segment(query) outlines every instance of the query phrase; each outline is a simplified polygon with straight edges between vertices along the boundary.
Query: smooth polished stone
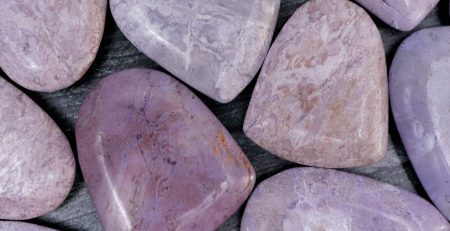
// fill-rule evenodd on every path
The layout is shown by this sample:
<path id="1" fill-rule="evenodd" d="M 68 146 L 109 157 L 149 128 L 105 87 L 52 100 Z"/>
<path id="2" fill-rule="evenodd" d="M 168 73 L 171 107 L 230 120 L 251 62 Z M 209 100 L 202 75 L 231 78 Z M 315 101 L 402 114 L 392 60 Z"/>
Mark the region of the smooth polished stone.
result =
<path id="1" fill-rule="evenodd" d="M 273 34 L 279 10 L 280 0 L 248 0 L 244 1 L 228 0 L 188 0 L 172 1 L 110 0 L 110 6 L 112 14 L 118 26 L 128 39 L 142 52 L 180 79 L 197 90 L 219 102 L 226 103 L 234 99 L 249 83 L 259 70 L 269 48 Z"/>
<path id="2" fill-rule="evenodd" d="M 435 7 L 439 0 L 356 0 L 354 1 L 360 4 L 379 18 L 387 24 L 396 29 L 403 31 L 409 31 L 415 28 L 431 11 Z"/>
<path id="3" fill-rule="evenodd" d="M 249 195 L 254 185 L 255 177 L 253 167 L 232 137 L 219 121 L 199 99 L 183 85 L 166 74 L 157 71 L 145 69 L 130 69 L 112 75 L 102 80 L 87 97 L 81 107 L 76 130 L 76 136 L 80 165 L 90 193 L 105 230 L 214 230 L 237 210 Z"/>
<path id="4" fill-rule="evenodd" d="M 294 168 L 282 172 L 265 180 L 256 187 L 247 204 L 241 224 L 241 231 L 278 231 L 311 230 L 335 230 L 342 231 L 365 230 L 370 231 L 381 230 L 438 231 L 450 230 L 450 226 L 447 220 L 429 202 L 414 194 L 394 186 L 361 176 L 329 169 L 307 168 Z"/>
<path id="5" fill-rule="evenodd" d="M 0 231 L 56 231 L 56 230 L 40 226 L 37 225 L 20 222 L 4 221 L 0 221 Z"/>
<path id="6" fill-rule="evenodd" d="M 441 27 L 422 30 L 413 34 L 402 43 L 395 56 L 390 71 L 390 93 L 392 109 L 396 124 L 407 153 L 423 186 L 434 203 L 446 217 L 450 220 L 450 27 Z"/>
<path id="7" fill-rule="evenodd" d="M 104 27 L 107 4 L 107 0 L 61 0 L 57 1 L 39 0 L 10 0 L 2 2 L 0 9 L 0 66 L 7 75 L 18 84 L 28 89 L 36 91 L 51 92 L 66 88 L 81 78 L 89 68 L 95 57 L 101 41 Z"/>
<path id="8" fill-rule="evenodd" d="M 57 208 L 67 196 L 73 184 L 75 173 L 75 163 L 69 142 L 59 128 L 47 114 L 26 95 L 0 77 L 0 167 L 0 219 L 19 220 L 29 219 L 43 215 Z"/>
<path id="9" fill-rule="evenodd" d="M 371 164 L 383 158 L 387 147 L 388 106 L 387 85 L 387 75 L 383 45 L 377 28 L 367 13 L 360 7 L 346 0 L 311 0 L 300 7 L 287 22 L 270 49 L 251 99 L 244 123 L 244 132 L 255 143 L 274 154 L 291 161 L 307 165 L 332 168 L 353 167 Z"/>

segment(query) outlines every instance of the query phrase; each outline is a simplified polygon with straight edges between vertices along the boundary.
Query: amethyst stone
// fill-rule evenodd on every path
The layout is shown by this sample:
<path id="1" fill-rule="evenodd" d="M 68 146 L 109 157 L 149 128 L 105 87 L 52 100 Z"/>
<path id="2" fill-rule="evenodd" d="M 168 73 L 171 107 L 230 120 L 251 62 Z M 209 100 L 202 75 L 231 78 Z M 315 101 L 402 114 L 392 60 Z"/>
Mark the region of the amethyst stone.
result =
<path id="1" fill-rule="evenodd" d="M 417 26 L 430 12 L 436 5 L 439 0 L 354 0 L 357 2 L 366 8 L 366 9 L 374 14 L 386 23 L 392 27 L 402 31 L 407 31 L 411 30 Z"/>
<path id="2" fill-rule="evenodd" d="M 415 194 L 369 178 L 329 169 L 305 168 L 294 168 L 280 173 L 265 180 L 255 189 L 247 204 L 241 224 L 241 231 L 335 230 L 344 231 L 362 230 L 366 231 L 385 230 L 407 230 L 446 231 L 450 230 L 450 226 L 447 220 L 429 203 Z"/>
<path id="3" fill-rule="evenodd" d="M 231 101 L 244 89 L 257 73 L 263 61 L 271 41 L 278 14 L 280 0 L 247 0 L 243 1 L 229 0 L 187 0 L 171 1 L 163 0 L 153 1 L 131 0 L 110 0 L 111 11 L 118 26 L 128 39 L 141 51 L 183 81 L 204 94 L 220 102 L 225 103 Z"/>
<path id="4" fill-rule="evenodd" d="M 102 37 L 106 14 L 107 0 L 52 0 L 7 0 L 1 1 L 0 14 L 0 66 L 10 78 L 20 85 L 28 89 L 36 91 L 53 92 L 68 87 L 81 78 L 88 69 L 95 58 Z"/>
<path id="5" fill-rule="evenodd" d="M 0 167 L 0 219 L 21 220 L 37 217 L 45 214 L 53 210 L 61 204 L 68 194 L 73 184 L 75 172 L 75 163 L 69 143 L 62 132 L 49 116 L 26 95 L 0 77 Z"/>
<path id="6" fill-rule="evenodd" d="M 422 30 L 413 34 L 402 43 L 395 56 L 390 71 L 390 94 L 394 118 L 402 140 L 409 157 L 422 184 L 430 197 L 443 214 L 450 220 L 450 73 L 450 27 L 441 27 Z"/>
<path id="7" fill-rule="evenodd" d="M 89 190 L 105 230 L 214 230 L 238 209 L 250 193 L 254 185 L 255 175 L 253 168 L 235 141 L 219 121 L 199 99 L 183 85 L 166 74 L 156 71 L 144 69 L 131 69 L 114 74 L 102 80 L 87 97 L 81 107 L 76 130 L 76 136 L 80 165 Z"/>

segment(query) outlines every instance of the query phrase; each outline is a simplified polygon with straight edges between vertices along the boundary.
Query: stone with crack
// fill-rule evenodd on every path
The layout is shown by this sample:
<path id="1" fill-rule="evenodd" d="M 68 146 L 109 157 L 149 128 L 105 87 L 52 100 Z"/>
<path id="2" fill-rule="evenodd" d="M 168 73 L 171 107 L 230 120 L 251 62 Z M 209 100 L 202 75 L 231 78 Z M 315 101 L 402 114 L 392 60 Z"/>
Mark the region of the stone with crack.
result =
<path id="1" fill-rule="evenodd" d="M 388 110 L 387 77 L 384 49 L 378 30 L 368 14 L 360 7 L 346 0 L 311 0 L 299 8 L 285 25 L 270 49 L 251 99 L 244 123 L 244 132 L 252 140 L 260 146 L 274 154 L 291 161 L 307 165 L 332 168 L 354 167 L 372 164 L 383 158 L 386 152 L 387 144 Z"/>
<path id="2" fill-rule="evenodd" d="M 179 82 L 167 75 L 157 71 L 145 69 L 130 69 L 112 75 L 100 81 L 82 104 L 76 128 L 76 137 L 81 169 L 102 224 L 105 230 L 214 230 L 237 210 L 251 192 L 255 179 L 253 167 L 232 137 L 219 121 L 195 95 Z"/>
<path id="3" fill-rule="evenodd" d="M 307 168 L 294 168 L 282 172 L 265 180 L 257 186 L 247 203 L 241 224 L 241 231 L 274 231 L 297 230 L 337 230 L 341 231 L 364 230 L 416 230 L 426 231 L 431 230 L 450 231 L 450 226 L 447 220 L 428 202 L 422 198 L 412 193 L 385 183 L 361 176 L 329 169 Z"/>
<path id="4" fill-rule="evenodd" d="M 141 51 L 181 80 L 206 95 L 219 102 L 226 103 L 234 99 L 249 83 L 259 70 L 269 48 L 273 34 L 279 10 L 280 0 L 247 0 L 243 1 L 229 0 L 189 0 L 171 1 L 161 0 L 153 1 L 131 0 L 126 1 L 118 0 L 110 0 L 110 6 L 112 14 L 118 26 L 128 39 Z"/>
<path id="5" fill-rule="evenodd" d="M 404 31 L 409 31 L 415 28 L 431 11 L 435 7 L 439 0 L 354 0 L 358 3 L 374 14 L 383 21 L 392 27 L 399 30 Z"/>

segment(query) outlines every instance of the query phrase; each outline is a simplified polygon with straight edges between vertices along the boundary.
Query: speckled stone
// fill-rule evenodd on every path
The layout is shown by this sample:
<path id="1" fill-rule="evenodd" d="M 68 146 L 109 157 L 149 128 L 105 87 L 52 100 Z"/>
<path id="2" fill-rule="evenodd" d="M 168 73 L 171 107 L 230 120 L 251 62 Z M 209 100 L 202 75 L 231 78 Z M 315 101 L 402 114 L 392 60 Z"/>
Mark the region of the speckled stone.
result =
<path id="1" fill-rule="evenodd" d="M 0 221 L 0 231 L 56 231 L 56 230 L 40 226 L 37 225 L 20 222 L 4 221 Z"/>
<path id="2" fill-rule="evenodd" d="M 33 102 L 30 98 L 0 77 L 0 156 L 0 219 L 21 220 L 28 219 L 40 216 L 53 210 L 61 204 L 68 194 L 73 184 L 75 172 L 75 163 L 69 143 L 63 133 L 48 115 Z"/>
<path id="3" fill-rule="evenodd" d="M 423 199 L 412 193 L 385 183 L 379 182 L 369 178 L 329 169 L 305 168 L 294 168 L 280 173 L 267 179 L 258 185 L 248 201 L 241 224 L 241 231 L 331 230 L 344 231 L 365 230 L 369 231 L 382 230 L 438 231 L 450 230 L 450 226 L 447 220 L 433 206 Z"/>
<path id="4" fill-rule="evenodd" d="M 383 21 L 392 27 L 402 31 L 407 31 L 411 30 L 417 26 L 431 11 L 435 7 L 439 0 L 354 0 L 374 14 Z"/>
<path id="5" fill-rule="evenodd" d="M 409 157 L 422 184 L 430 197 L 443 214 L 450 220 L 450 27 L 442 27 L 422 30 L 413 34 L 402 43 L 395 56 L 390 71 L 390 92 L 393 115 L 400 135 Z"/>
<path id="6" fill-rule="evenodd" d="M 36 91 L 51 92 L 66 88 L 81 78 L 93 62 L 100 44 L 104 28 L 107 0 L 61 0 L 57 1 L 41 0 L 4 0 L 0 9 L 0 66 L 7 75 L 18 84 L 28 89 Z"/>
<path id="7" fill-rule="evenodd" d="M 142 52 L 183 81 L 204 94 L 220 102 L 225 103 L 234 99 L 249 83 L 253 79 L 260 67 L 269 48 L 278 14 L 280 0 L 247 0 L 243 1 L 229 0 L 186 0 L 174 1 L 110 0 L 111 11 L 118 26 L 128 39 Z"/>
<path id="8" fill-rule="evenodd" d="M 105 230 L 214 230 L 238 209 L 250 193 L 254 185 L 255 175 L 253 168 L 235 141 L 219 121 L 199 99 L 183 85 L 166 74 L 156 71 L 144 69 L 130 69 L 112 75 L 102 80 L 93 90 L 82 104 L 77 124 L 76 135 L 80 165 L 90 193 Z"/>
<path id="9" fill-rule="evenodd" d="M 367 13 L 355 4 L 345 0 L 311 0 L 300 7 L 289 20 L 270 49 L 254 91 L 245 119 L 244 132 L 252 140 L 260 146 L 274 154 L 291 161 L 307 165 L 332 168 L 353 167 L 371 164 L 383 158 L 386 153 L 388 116 L 387 75 L 383 45 L 377 28 Z"/>

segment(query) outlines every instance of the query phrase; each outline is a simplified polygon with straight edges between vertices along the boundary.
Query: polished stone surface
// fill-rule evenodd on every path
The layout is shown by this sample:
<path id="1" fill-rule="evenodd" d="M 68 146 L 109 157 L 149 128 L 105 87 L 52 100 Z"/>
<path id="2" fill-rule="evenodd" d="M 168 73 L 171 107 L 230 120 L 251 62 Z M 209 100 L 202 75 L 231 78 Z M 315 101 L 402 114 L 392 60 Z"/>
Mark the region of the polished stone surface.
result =
<path id="1" fill-rule="evenodd" d="M 269 51 L 251 99 L 244 123 L 244 132 L 253 141 L 270 152 L 288 160 L 307 165 L 333 168 L 352 167 L 368 165 L 378 161 L 383 158 L 386 152 L 387 140 L 388 112 L 386 66 L 383 45 L 377 28 L 367 13 L 360 7 L 346 0 L 311 0 L 300 7 L 285 25 Z"/>
<path id="2" fill-rule="evenodd" d="M 390 71 L 390 92 L 392 108 L 396 124 L 409 157 L 422 184 L 430 197 L 443 214 L 450 220 L 450 27 L 439 27 L 422 30 L 413 34 L 402 43 L 395 56 Z"/>
<path id="3" fill-rule="evenodd" d="M 325 230 L 342 231 L 365 230 L 369 231 L 382 230 L 404 230 L 439 231 L 450 230 L 450 226 L 447 220 L 429 203 L 416 195 L 388 184 L 382 183 L 369 178 L 329 169 L 307 168 L 294 168 L 282 172 L 267 179 L 256 187 L 247 204 L 241 224 L 241 231 L 283 231 L 306 230 Z"/>
<path id="4" fill-rule="evenodd" d="M 216 228 L 234 213 L 249 195 L 254 185 L 255 175 L 253 168 L 245 155 L 225 128 L 201 101 L 183 85 L 164 73 L 147 69 L 130 69 L 111 75 L 100 82 L 83 102 L 77 123 L 76 134 L 80 165 L 98 214 L 105 230 L 212 230 Z"/>
<path id="5" fill-rule="evenodd" d="M 392 27 L 402 31 L 409 31 L 415 28 L 430 12 L 436 5 L 440 0 L 354 0 L 358 3 L 374 14 L 383 21 Z"/>
<path id="6" fill-rule="evenodd" d="M 75 163 L 69 143 L 63 133 L 49 116 L 26 95 L 0 77 L 0 156 L 0 219 L 21 220 L 37 217 L 45 214 L 57 208 L 67 196 L 73 184 L 75 173 Z"/>
<path id="7" fill-rule="evenodd" d="M 6 221 L 0 221 L 0 231 L 56 231 L 56 230 L 40 226 L 37 225 L 20 222 Z"/>
<path id="8" fill-rule="evenodd" d="M 25 91 L 56 121 L 71 142 L 75 147 L 75 125 L 81 103 L 97 82 L 111 73 L 128 68 L 142 67 L 158 69 L 163 69 L 133 46 L 116 25 L 111 14 L 107 14 L 106 24 L 104 37 L 97 56 L 91 68 L 83 78 L 72 87 L 50 94 L 38 92 Z M 244 135 L 242 128 L 245 114 L 250 100 L 254 85 L 250 85 L 232 103 L 222 104 L 210 99 L 204 95 L 198 94 L 199 97 L 218 118 L 239 144 L 255 168 L 256 178 L 262 180 L 284 170 L 298 165 L 277 157 L 262 149 Z M 363 175 L 394 185 L 426 198 L 427 196 L 420 183 L 405 152 L 393 119 L 389 123 L 388 151 L 385 158 L 375 164 L 358 168 L 342 169 L 345 171 Z M 80 171 L 77 171 L 75 183 L 67 200 L 57 210 L 33 220 L 34 222 L 61 230 L 80 231 L 103 231 Z M 410 33 L 395 30 L 379 20 L 374 20 L 382 37 L 389 65 L 399 45 Z M 442 14 L 448 11 L 446 1 L 440 2 L 417 28 L 440 26 L 447 24 L 447 15 Z M 280 11 L 275 34 L 279 32 L 284 24 L 297 8 L 304 4 L 308 0 L 281 0 Z M 216 231 L 235 231 L 239 229 L 244 207 L 242 207 Z"/>
<path id="9" fill-rule="evenodd" d="M 181 80 L 206 95 L 220 102 L 225 103 L 234 99 L 249 83 L 254 77 L 261 66 L 270 44 L 279 10 L 280 0 L 248 0 L 244 1 L 228 0 L 187 0 L 174 1 L 110 0 L 111 11 L 117 24 L 125 35 L 137 48 Z"/>
<path id="10" fill-rule="evenodd" d="M 81 78 L 89 68 L 95 57 L 102 38 L 107 4 L 107 0 L 61 0 L 57 1 L 41 0 L 6 0 L 1 2 L 0 13 L 0 66 L 6 74 L 18 84 L 28 89 L 36 91 L 51 92 L 66 88 Z"/>

